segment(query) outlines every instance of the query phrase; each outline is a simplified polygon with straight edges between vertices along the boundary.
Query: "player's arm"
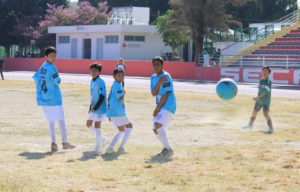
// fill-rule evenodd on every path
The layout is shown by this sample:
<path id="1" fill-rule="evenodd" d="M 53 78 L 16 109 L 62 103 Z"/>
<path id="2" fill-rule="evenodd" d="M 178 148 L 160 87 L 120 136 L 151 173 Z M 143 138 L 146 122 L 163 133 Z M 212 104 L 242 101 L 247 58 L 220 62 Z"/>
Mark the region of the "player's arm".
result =
<path id="1" fill-rule="evenodd" d="M 156 117 L 159 112 L 161 108 L 165 103 L 168 98 L 168 97 L 170 93 L 171 92 L 167 92 L 167 93 L 163 95 L 160 101 L 156 107 L 155 112 L 154 110 L 153 116 Z"/>
<path id="2" fill-rule="evenodd" d="M 99 97 L 98 101 L 97 102 L 94 107 L 93 106 L 92 112 L 95 112 L 97 109 L 98 111 L 98 109 L 101 105 L 104 99 L 104 95 L 100 94 Z"/>
<path id="3" fill-rule="evenodd" d="M 167 79 L 167 76 L 164 76 L 160 78 L 160 79 L 151 91 L 152 95 L 155 96 L 158 94 L 159 90 L 159 89 L 162 83 L 163 84 L 166 80 L 167 82 L 168 77 Z"/>
<path id="4" fill-rule="evenodd" d="M 125 91 L 124 90 L 124 94 L 118 98 L 118 102 L 120 102 L 124 99 L 125 95 Z"/>
<path id="5" fill-rule="evenodd" d="M 116 88 L 118 90 L 115 91 L 115 95 L 117 99 L 118 102 L 120 102 L 124 99 L 125 93 L 125 89 L 124 91 L 121 87 L 119 88 L 120 87 Z"/>
<path id="6" fill-rule="evenodd" d="M 55 68 L 52 73 L 51 76 L 51 78 L 54 84 L 59 85 L 61 81 L 61 77 L 60 79 L 59 74 L 56 68 Z"/>
<path id="7" fill-rule="evenodd" d="M 91 105 L 90 103 L 88 113 L 92 112 L 91 111 Z"/>

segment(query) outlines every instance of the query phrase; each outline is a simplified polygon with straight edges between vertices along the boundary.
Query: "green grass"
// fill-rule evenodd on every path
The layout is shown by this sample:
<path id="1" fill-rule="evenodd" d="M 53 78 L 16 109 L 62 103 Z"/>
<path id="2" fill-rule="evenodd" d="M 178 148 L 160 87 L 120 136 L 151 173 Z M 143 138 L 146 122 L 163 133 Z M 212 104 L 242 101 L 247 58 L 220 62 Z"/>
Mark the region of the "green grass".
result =
<path id="1" fill-rule="evenodd" d="M 85 127 L 89 102 L 89 86 L 82 84 L 63 84 L 62 87 L 65 112 L 70 142 L 78 146 L 72 151 L 63 151 L 59 145 L 59 153 L 49 153 L 50 141 L 47 124 L 43 116 L 41 108 L 36 106 L 34 84 L 29 81 L 17 81 L 8 80 L 0 82 L 0 191 L 11 192 L 62 191 L 70 192 L 107 191 L 146 192 L 150 191 L 211 192 L 256 192 L 275 191 L 298 192 L 300 187 L 300 118 L 300 99 L 272 98 L 271 115 L 276 130 L 273 135 L 266 135 L 262 132 L 268 129 L 262 113 L 258 117 L 254 128 L 250 133 L 240 130 L 241 126 L 247 124 L 253 107 L 253 103 L 250 96 L 239 95 L 233 100 L 228 102 L 222 101 L 213 94 L 196 92 L 176 91 L 178 106 L 177 112 L 169 126 L 167 132 L 175 151 L 174 159 L 156 159 L 151 157 L 162 149 L 152 131 L 152 113 L 154 109 L 154 99 L 150 94 L 148 89 L 126 88 L 126 108 L 128 115 L 134 126 L 131 138 L 126 146 L 127 154 L 121 155 L 116 153 L 97 155 L 91 151 L 94 146 L 94 138 L 90 131 Z M 104 136 L 111 140 L 117 130 L 107 121 L 102 127 Z M 61 140 L 57 128 L 57 138 L 59 144 Z"/>

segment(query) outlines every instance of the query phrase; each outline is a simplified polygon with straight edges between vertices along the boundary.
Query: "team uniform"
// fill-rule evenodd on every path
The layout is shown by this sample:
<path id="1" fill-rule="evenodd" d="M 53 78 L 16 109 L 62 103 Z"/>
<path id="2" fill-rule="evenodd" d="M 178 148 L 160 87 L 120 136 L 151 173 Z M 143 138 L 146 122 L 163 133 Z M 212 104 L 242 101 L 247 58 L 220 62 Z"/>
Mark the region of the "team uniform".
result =
<path id="1" fill-rule="evenodd" d="M 36 90 L 37 95 L 36 97 L 38 106 L 42 106 L 45 118 L 49 121 L 49 129 L 52 140 L 52 143 L 56 144 L 55 131 L 55 121 L 59 121 L 59 126 L 61 133 L 63 144 L 67 144 L 67 130 L 65 124 L 64 110 L 62 102 L 62 98 L 61 91 L 59 85 L 61 81 L 56 66 L 48 62 L 44 62 L 43 64 L 34 75 L 33 78 L 35 80 L 36 86 L 37 92 Z"/>
<path id="2" fill-rule="evenodd" d="M 156 104 L 159 104 L 161 98 L 164 94 L 168 93 L 169 95 L 166 101 L 163 106 L 162 106 L 160 111 L 154 119 L 153 122 L 153 129 L 155 129 L 154 123 L 158 123 L 162 124 L 162 129 L 165 129 L 168 125 L 176 111 L 176 99 L 174 91 L 173 82 L 173 81 L 169 73 L 162 71 L 162 73 L 159 77 L 157 74 L 152 75 L 151 78 L 151 91 L 152 91 L 161 77 L 166 76 L 167 76 L 167 81 L 164 82 L 160 87 L 157 95 L 156 96 Z"/>
<path id="3" fill-rule="evenodd" d="M 269 78 L 265 78 L 267 79 L 260 79 L 259 81 L 258 92 L 258 96 L 262 96 L 260 95 L 265 94 L 264 96 L 255 102 L 254 111 L 255 112 L 259 112 L 263 107 L 263 111 L 266 113 L 268 113 L 270 108 L 271 99 L 271 95 L 272 83 Z M 267 119 L 267 123 L 269 127 L 269 131 L 266 133 L 272 134 L 274 130 L 273 126 L 272 121 L 271 119 Z M 252 116 L 248 125 L 241 128 L 247 129 L 251 129 L 256 118 Z"/>
<path id="4" fill-rule="evenodd" d="M 269 112 L 270 105 L 271 101 L 271 95 L 272 83 L 270 79 L 268 78 L 266 79 L 260 79 L 259 81 L 258 92 L 258 96 L 259 96 L 264 93 L 266 94 L 265 96 L 260 99 L 256 101 L 254 109 L 256 111 L 260 111 L 262 107 L 263 109 L 263 111 Z"/>
<path id="5" fill-rule="evenodd" d="M 121 101 L 117 101 L 124 96 L 124 90 L 120 82 L 116 81 L 114 81 L 109 94 L 107 111 L 107 115 L 111 120 L 115 128 L 116 128 L 130 124 L 130 120 L 128 118 L 126 114 L 124 101 L 124 97 Z M 108 152 L 112 150 L 114 146 L 122 135 L 124 133 L 119 131 L 115 136 L 107 150 Z M 122 142 L 118 150 L 122 149 L 122 151 L 125 144 L 128 139 L 131 132 L 131 128 L 126 128 L 125 134 Z"/>
<path id="6" fill-rule="evenodd" d="M 106 120 L 106 109 L 107 105 L 106 100 L 106 88 L 104 80 L 99 76 L 94 80 L 91 80 L 90 85 L 90 91 L 91 101 L 90 112 L 88 118 L 88 120 L 98 121 L 105 122 Z M 99 103 L 100 95 L 103 95 L 104 97 L 104 98 L 101 104 Z M 93 109 L 97 110 L 94 112 L 92 112 Z"/>
<path id="7" fill-rule="evenodd" d="M 124 91 L 122 86 L 121 85 L 118 81 L 114 81 L 110 91 L 108 101 L 107 116 L 110 117 L 113 124 L 116 128 L 120 126 L 122 126 L 126 125 L 130 122 L 126 114 L 124 101 L 124 97 L 119 103 L 118 99 L 124 95 Z"/>
<path id="8" fill-rule="evenodd" d="M 92 79 L 90 83 L 90 90 L 91 102 L 89 112 L 88 120 L 90 120 L 98 122 L 105 122 L 106 120 L 106 110 L 107 106 L 106 97 L 106 88 L 104 80 L 99 76 L 95 79 Z M 96 136 L 96 145 L 95 149 L 96 153 L 101 151 L 101 147 L 107 142 L 106 138 L 102 136 L 102 133 L 100 128 L 96 128 L 92 125 L 90 128 Z M 100 97 L 103 97 L 103 100 L 100 99 Z M 95 112 L 91 111 L 95 110 Z"/>
<path id="9" fill-rule="evenodd" d="M 126 69 L 126 65 L 123 63 L 119 63 L 117 64 L 116 65 L 117 70 L 118 69 L 122 69 L 124 72 Z"/>
<path id="10" fill-rule="evenodd" d="M 167 138 L 166 129 L 176 111 L 176 99 L 174 91 L 173 82 L 173 81 L 169 73 L 162 71 L 162 72 L 158 77 L 156 73 L 151 76 L 151 83 L 150 90 L 152 91 L 155 87 L 158 82 L 163 76 L 164 76 L 168 77 L 166 81 L 160 85 L 158 92 L 156 96 L 156 105 L 158 105 L 159 104 L 161 99 L 165 94 L 169 94 L 167 99 L 156 116 L 153 120 L 153 130 L 155 130 L 156 129 L 155 124 L 157 123 L 162 125 L 163 126 L 156 130 L 157 131 L 156 135 L 159 140 L 163 144 L 164 148 L 162 152 L 157 155 L 160 156 L 169 156 L 173 154 L 173 151 L 170 146 Z"/>

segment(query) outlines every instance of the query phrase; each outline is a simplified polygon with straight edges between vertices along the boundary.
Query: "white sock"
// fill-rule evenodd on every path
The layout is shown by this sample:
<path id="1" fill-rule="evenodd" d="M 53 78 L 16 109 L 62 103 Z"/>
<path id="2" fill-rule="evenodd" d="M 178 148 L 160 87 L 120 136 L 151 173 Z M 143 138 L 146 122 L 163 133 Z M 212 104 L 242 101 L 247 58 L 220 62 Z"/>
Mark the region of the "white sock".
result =
<path id="1" fill-rule="evenodd" d="M 55 127 L 55 122 L 53 121 L 49 121 L 49 131 L 51 138 L 52 143 L 56 144 L 56 140 Z"/>
<path id="2" fill-rule="evenodd" d="M 122 136 L 123 132 L 119 131 L 114 137 L 110 145 L 109 144 L 109 149 L 113 149 L 113 148 L 118 141 L 121 136 Z"/>
<path id="3" fill-rule="evenodd" d="M 132 129 L 133 128 L 126 128 L 126 129 L 123 139 L 121 143 L 120 148 L 123 148 L 127 141 L 131 133 Z"/>
<path id="4" fill-rule="evenodd" d="M 91 126 L 90 129 L 94 135 L 96 135 L 96 131 L 94 126 Z"/>
<path id="5" fill-rule="evenodd" d="M 165 129 L 161 128 L 157 130 L 159 131 L 158 132 L 157 136 L 164 146 L 165 148 L 170 149 L 171 149 L 171 148 L 168 141 L 167 136 Z"/>
<path id="6" fill-rule="evenodd" d="M 63 120 L 59 120 L 59 125 L 60 131 L 62 138 L 62 143 L 68 143 L 67 136 L 67 129 L 65 123 L 65 121 Z"/>
<path id="7" fill-rule="evenodd" d="M 101 128 L 97 128 L 95 129 L 96 135 L 96 149 L 100 149 L 101 147 Z"/>

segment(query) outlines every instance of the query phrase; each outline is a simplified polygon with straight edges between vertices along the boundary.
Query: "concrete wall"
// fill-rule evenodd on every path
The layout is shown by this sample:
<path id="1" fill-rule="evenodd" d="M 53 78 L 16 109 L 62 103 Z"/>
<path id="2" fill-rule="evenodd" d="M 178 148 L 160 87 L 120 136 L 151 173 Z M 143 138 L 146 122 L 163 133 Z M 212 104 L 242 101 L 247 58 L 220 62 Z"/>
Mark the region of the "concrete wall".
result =
<path id="1" fill-rule="evenodd" d="M 57 59 L 56 65 L 60 73 L 68 73 L 89 74 L 89 67 L 90 63 L 95 62 L 99 62 L 103 65 L 102 74 L 107 75 L 112 75 L 113 71 L 115 68 L 117 60 L 98 60 L 76 59 Z M 164 69 L 170 73 L 173 78 L 182 79 L 195 79 L 195 74 L 196 68 L 195 63 L 191 62 L 164 62 Z M 44 61 L 43 57 L 38 59 L 35 58 L 4 58 L 5 63 L 4 70 L 17 71 L 36 71 L 41 65 Z M 152 65 L 152 61 L 125 61 L 127 69 L 126 71 L 126 75 L 131 76 L 142 76 L 149 77 L 153 74 Z"/>
<path id="2" fill-rule="evenodd" d="M 218 81 L 223 78 L 231 78 L 238 82 L 246 82 L 257 83 L 260 77 L 261 72 L 261 68 L 249 68 L 227 67 L 220 68 L 218 67 L 196 67 L 195 63 L 191 62 L 165 62 L 164 69 L 169 72 L 174 79 L 188 79 L 193 80 L 214 81 Z M 61 59 L 57 59 L 56 65 L 60 73 L 68 73 L 89 74 L 89 64 L 96 61 L 102 63 L 103 68 L 101 73 L 105 75 L 112 75 L 114 69 L 117 61 L 113 60 L 101 60 Z M 17 71 L 36 71 L 44 61 L 43 57 L 39 59 L 23 58 L 6 58 L 4 61 L 4 70 Z M 300 69 L 285 69 L 273 68 L 270 78 L 274 84 L 287 84 L 300 85 Z M 126 76 L 138 76 L 149 77 L 153 74 L 151 61 L 126 61 L 127 70 L 126 71 Z"/>

